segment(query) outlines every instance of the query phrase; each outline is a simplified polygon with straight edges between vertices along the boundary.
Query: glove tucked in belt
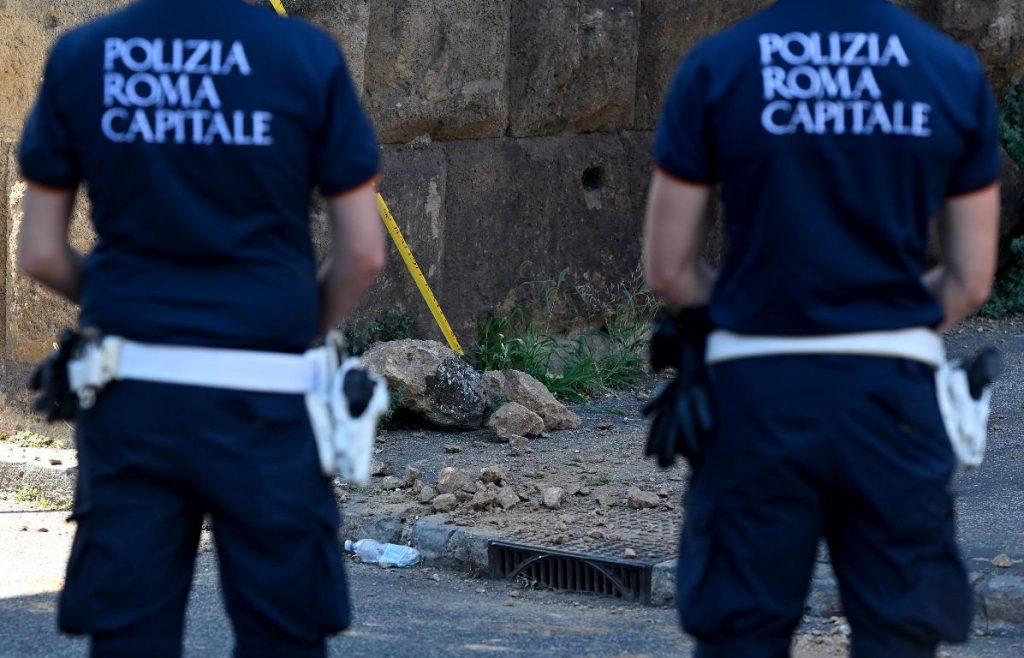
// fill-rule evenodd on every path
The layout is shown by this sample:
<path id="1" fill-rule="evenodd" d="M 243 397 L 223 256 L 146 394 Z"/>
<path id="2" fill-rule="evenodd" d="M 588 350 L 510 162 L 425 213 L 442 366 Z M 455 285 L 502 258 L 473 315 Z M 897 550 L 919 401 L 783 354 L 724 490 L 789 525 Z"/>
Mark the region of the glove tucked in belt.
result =
<path id="1" fill-rule="evenodd" d="M 677 453 L 692 462 L 699 461 L 707 438 L 714 428 L 711 396 L 705 357 L 707 338 L 712 328 L 706 307 L 688 307 L 676 315 L 664 308 L 657 315 L 650 346 L 651 366 L 656 373 L 668 368 L 676 368 L 677 376 L 664 387 L 644 409 L 644 415 L 652 420 L 644 455 L 655 457 L 660 468 L 668 468 L 675 463 Z"/>

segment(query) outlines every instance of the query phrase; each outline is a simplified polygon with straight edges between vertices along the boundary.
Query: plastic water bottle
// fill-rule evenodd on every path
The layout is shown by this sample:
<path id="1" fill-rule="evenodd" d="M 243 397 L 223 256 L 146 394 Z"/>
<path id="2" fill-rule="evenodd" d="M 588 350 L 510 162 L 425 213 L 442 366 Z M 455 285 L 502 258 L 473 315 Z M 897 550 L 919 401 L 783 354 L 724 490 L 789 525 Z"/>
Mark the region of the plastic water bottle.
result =
<path id="1" fill-rule="evenodd" d="M 403 568 L 417 565 L 421 559 L 420 553 L 412 547 L 387 543 L 383 544 L 372 539 L 364 539 L 354 542 L 350 540 L 345 540 L 344 549 L 348 552 L 356 554 L 362 562 L 397 568 Z"/>

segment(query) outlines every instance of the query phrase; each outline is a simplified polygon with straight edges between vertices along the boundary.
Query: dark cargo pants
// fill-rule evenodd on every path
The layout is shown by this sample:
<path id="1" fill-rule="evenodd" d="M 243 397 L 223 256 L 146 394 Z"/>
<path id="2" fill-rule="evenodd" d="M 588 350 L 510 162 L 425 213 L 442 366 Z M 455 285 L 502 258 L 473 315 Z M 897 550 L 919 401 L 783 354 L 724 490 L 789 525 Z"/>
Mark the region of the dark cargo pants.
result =
<path id="1" fill-rule="evenodd" d="M 683 627 L 700 641 L 696 654 L 700 658 L 772 658 L 788 656 L 792 634 L 801 619 L 820 537 L 825 537 L 840 586 L 843 607 L 853 631 L 853 658 L 913 658 L 933 656 L 938 642 L 965 642 L 971 619 L 972 596 L 956 544 L 949 485 L 956 462 L 938 410 L 932 369 L 904 360 L 841 355 L 750 358 L 716 365 L 712 372 L 719 428 L 693 478 L 687 500 L 679 563 L 678 600 Z"/>
<path id="2" fill-rule="evenodd" d="M 340 519 L 328 479 L 322 478 L 303 398 L 299 395 L 274 395 L 122 381 L 102 392 L 95 408 L 82 414 L 78 426 L 80 472 L 73 515 L 78 525 L 59 608 L 59 626 L 65 632 L 91 635 L 94 657 L 180 656 L 185 610 L 204 513 L 212 519 L 226 606 L 236 635 L 236 656 L 325 656 L 325 637 L 349 626 L 349 608 L 343 565 L 336 534 Z"/>

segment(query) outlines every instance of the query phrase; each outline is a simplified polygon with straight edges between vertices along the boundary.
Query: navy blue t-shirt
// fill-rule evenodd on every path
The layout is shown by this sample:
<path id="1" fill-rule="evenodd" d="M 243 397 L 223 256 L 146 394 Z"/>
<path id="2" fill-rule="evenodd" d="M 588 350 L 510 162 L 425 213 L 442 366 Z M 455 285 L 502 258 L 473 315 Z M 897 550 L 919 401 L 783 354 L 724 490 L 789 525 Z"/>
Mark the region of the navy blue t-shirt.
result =
<path id="1" fill-rule="evenodd" d="M 720 328 L 753 335 L 817 335 L 938 325 L 943 317 L 940 304 L 922 283 L 929 223 L 946 199 L 982 189 L 997 181 L 1000 169 L 996 106 L 981 66 L 974 54 L 887 0 L 782 0 L 746 21 L 699 44 L 683 62 L 674 78 L 654 142 L 655 165 L 671 176 L 696 184 L 722 184 L 727 245 L 722 270 L 711 300 L 711 318 Z"/>
<path id="2" fill-rule="evenodd" d="M 21 173 L 27 181 L 61 190 L 87 186 L 98 240 L 87 259 L 83 285 L 81 324 L 140 341 L 293 352 L 306 349 L 317 332 L 319 303 L 309 215 L 313 188 L 328 196 L 343 194 L 377 178 L 380 157 L 372 126 L 361 107 L 341 52 L 328 34 L 302 21 L 280 19 L 272 11 L 236 0 L 142 0 L 127 9 L 74 30 L 59 40 L 50 55 L 38 101 L 26 125 L 20 150 Z"/>

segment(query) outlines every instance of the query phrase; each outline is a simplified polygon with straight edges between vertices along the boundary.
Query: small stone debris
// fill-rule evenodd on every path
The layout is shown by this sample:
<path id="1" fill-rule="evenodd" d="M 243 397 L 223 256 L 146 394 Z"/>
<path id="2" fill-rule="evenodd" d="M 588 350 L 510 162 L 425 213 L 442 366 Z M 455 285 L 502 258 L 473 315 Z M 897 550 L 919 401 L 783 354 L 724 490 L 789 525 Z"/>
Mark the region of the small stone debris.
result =
<path id="1" fill-rule="evenodd" d="M 50 465 L 56 466 L 58 465 L 62 465 L 62 462 L 63 463 L 61 459 L 51 458 L 49 461 Z"/>
<path id="2" fill-rule="evenodd" d="M 565 492 L 562 488 L 556 487 L 550 487 L 544 489 L 541 493 L 543 505 L 549 509 L 557 510 L 561 508 L 564 502 L 565 496 Z"/>
<path id="3" fill-rule="evenodd" d="M 600 540 L 605 538 L 604 532 L 597 530 L 593 530 L 588 533 L 588 535 L 591 539 Z"/>
<path id="4" fill-rule="evenodd" d="M 661 503 L 660 497 L 654 493 L 642 491 L 635 487 L 628 490 L 626 504 L 631 509 L 648 509 L 658 507 Z"/>
<path id="5" fill-rule="evenodd" d="M 510 488 L 506 487 L 501 489 L 497 496 L 496 502 L 502 509 L 507 510 L 514 508 L 520 501 L 520 497 Z"/>
<path id="6" fill-rule="evenodd" d="M 404 473 L 404 481 L 407 486 L 413 486 L 415 482 L 422 479 L 422 475 L 421 471 L 411 466 L 406 466 Z"/>
<path id="7" fill-rule="evenodd" d="M 382 488 L 386 491 L 393 491 L 401 488 L 404 484 L 403 480 L 394 476 L 386 476 L 382 482 Z"/>
<path id="8" fill-rule="evenodd" d="M 447 454 L 456 454 L 461 453 L 462 449 L 458 446 L 450 444 L 443 445 L 443 451 Z"/>
<path id="9" fill-rule="evenodd" d="M 604 423 L 599 423 L 596 427 L 597 430 L 602 431 L 606 431 L 611 430 L 615 425 L 611 422 L 602 422 Z"/>
<path id="10" fill-rule="evenodd" d="M 480 481 L 486 484 L 491 483 L 499 485 L 508 482 L 507 473 L 496 464 L 490 464 L 481 471 Z"/>
<path id="11" fill-rule="evenodd" d="M 18 530 L 22 532 L 26 532 L 30 529 L 26 526 L 21 526 Z"/>
<path id="12" fill-rule="evenodd" d="M 513 436 L 509 438 L 509 445 L 513 455 L 519 455 L 529 451 L 529 438 L 522 436 Z"/>
<path id="13" fill-rule="evenodd" d="M 450 494 L 442 494 L 434 498 L 432 502 L 432 506 L 435 512 L 449 512 L 455 509 L 458 505 L 458 500 L 455 495 L 448 493 Z"/>
<path id="14" fill-rule="evenodd" d="M 419 502 L 424 504 L 431 503 L 437 496 L 437 492 L 433 487 L 429 486 L 424 486 L 418 494 L 417 493 Z"/>
<path id="15" fill-rule="evenodd" d="M 568 537 L 563 534 L 561 535 L 557 535 L 553 537 L 551 541 L 555 545 L 563 545 L 568 541 Z"/>
<path id="16" fill-rule="evenodd" d="M 632 559 L 637 557 L 637 553 L 634 549 L 630 548 L 626 548 L 624 551 L 624 557 L 627 558 Z"/>
<path id="17" fill-rule="evenodd" d="M 393 475 L 395 471 L 393 462 L 389 460 L 385 461 L 373 460 L 371 467 L 371 475 L 378 477 Z"/>
<path id="18" fill-rule="evenodd" d="M 1008 555 L 1004 553 L 997 556 L 991 561 L 992 565 L 998 568 L 1010 568 L 1018 562 L 1014 560 Z"/>
<path id="19" fill-rule="evenodd" d="M 441 578 L 439 574 L 435 573 L 434 573 L 430 575 L 430 579 L 436 582 L 440 582 Z"/>
<path id="20" fill-rule="evenodd" d="M 49 532 L 48 528 L 44 527 L 41 527 L 37 529 L 37 532 L 44 533 L 45 533 Z"/>
<path id="21" fill-rule="evenodd" d="M 426 485 L 421 479 L 417 479 L 412 484 L 410 488 L 411 493 L 415 496 L 418 496 Z"/>

